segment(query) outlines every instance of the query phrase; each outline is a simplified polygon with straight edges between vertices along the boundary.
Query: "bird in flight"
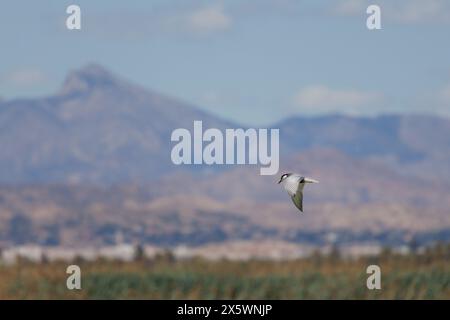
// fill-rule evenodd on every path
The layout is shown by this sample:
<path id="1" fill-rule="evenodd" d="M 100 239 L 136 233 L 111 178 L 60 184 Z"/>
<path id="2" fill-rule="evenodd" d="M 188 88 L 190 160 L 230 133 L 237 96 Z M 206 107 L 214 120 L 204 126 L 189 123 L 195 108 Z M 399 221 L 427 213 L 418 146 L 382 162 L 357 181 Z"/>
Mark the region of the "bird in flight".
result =
<path id="1" fill-rule="evenodd" d="M 318 183 L 319 181 L 310 178 L 304 177 L 298 174 L 292 173 L 284 173 L 277 184 L 281 184 L 291 197 L 292 200 L 296 207 L 303 213 L 303 189 L 306 183 Z"/>

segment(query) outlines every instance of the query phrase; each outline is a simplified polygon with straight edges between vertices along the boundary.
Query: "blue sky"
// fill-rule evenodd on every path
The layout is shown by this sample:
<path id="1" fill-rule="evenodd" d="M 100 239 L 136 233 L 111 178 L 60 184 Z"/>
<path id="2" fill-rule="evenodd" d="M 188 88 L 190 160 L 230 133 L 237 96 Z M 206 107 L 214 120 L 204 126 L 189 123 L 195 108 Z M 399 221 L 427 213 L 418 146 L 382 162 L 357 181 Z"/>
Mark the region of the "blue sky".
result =
<path id="1" fill-rule="evenodd" d="M 357 115 L 373 115 L 392 112 L 414 112 L 450 115 L 450 0 L 402 0 L 394 1 L 338 0 L 334 1 L 256 0 L 200 1 L 196 0 L 148 1 L 80 0 L 76 1 L 46 0 L 34 1 L 2 0 L 0 14 L 0 98 L 8 99 L 49 95 L 57 91 L 68 72 L 91 62 L 98 63 L 118 74 L 144 86 L 181 99 L 224 117 L 247 124 L 267 124 L 293 114 L 314 115 L 338 112 Z M 66 7 L 71 4 L 80 5 L 82 12 L 82 31 L 70 31 L 65 28 Z M 370 31 L 366 28 L 366 9 L 369 4 L 379 4 L 382 11 L 382 30 Z"/>

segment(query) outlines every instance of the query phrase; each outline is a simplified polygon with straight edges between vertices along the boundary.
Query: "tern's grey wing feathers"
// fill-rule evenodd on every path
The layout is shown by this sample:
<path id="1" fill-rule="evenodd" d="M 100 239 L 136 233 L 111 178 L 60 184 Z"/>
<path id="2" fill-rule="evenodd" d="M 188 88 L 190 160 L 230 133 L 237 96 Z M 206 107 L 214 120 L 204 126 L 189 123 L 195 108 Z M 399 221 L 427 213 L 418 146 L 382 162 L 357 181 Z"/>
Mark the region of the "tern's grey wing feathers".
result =
<path id="1" fill-rule="evenodd" d="M 299 188 L 296 193 L 292 196 L 291 197 L 292 200 L 296 207 L 302 212 L 303 212 L 303 194 L 301 188 Z"/>

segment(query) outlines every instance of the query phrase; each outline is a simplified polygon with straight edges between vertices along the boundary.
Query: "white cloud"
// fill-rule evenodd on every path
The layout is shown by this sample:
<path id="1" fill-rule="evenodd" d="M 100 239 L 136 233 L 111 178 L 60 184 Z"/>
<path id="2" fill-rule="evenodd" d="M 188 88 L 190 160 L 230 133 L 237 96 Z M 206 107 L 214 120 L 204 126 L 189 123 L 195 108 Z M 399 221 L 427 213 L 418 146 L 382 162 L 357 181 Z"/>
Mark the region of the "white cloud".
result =
<path id="1" fill-rule="evenodd" d="M 355 114 L 363 113 L 369 111 L 367 108 L 378 102 L 381 102 L 382 98 L 381 94 L 370 92 L 360 91 L 352 89 L 348 90 L 340 90 L 334 89 L 321 85 L 316 85 L 303 88 L 294 96 L 293 101 L 294 105 L 302 108 L 303 111 L 315 113 L 330 112 L 341 112 Z"/>
<path id="2" fill-rule="evenodd" d="M 46 82 L 48 79 L 44 72 L 38 69 L 32 68 L 28 69 L 22 68 L 24 69 L 20 69 L 14 70 L 6 74 L 0 78 L 0 82 L 4 85 L 19 87 L 31 87 L 40 85 Z"/>
<path id="3" fill-rule="evenodd" d="M 404 23 L 411 23 L 434 22 L 450 22 L 450 4 L 448 0 L 429 0 L 425 1 L 417 0 L 411 0 L 401 6 L 391 8 L 389 15 L 394 21 Z"/>
<path id="4" fill-rule="evenodd" d="M 380 0 L 375 3 L 381 7 L 382 20 L 384 16 L 388 20 L 397 23 L 404 24 L 431 23 L 450 23 L 450 1 L 446 0 L 398 0 L 394 1 Z M 365 15 L 366 8 L 371 4 L 374 4 L 373 1 L 365 0 L 340 0 L 332 10 L 333 14 L 344 16 L 361 16 Z"/>
<path id="5" fill-rule="evenodd" d="M 448 107 L 448 113 L 450 113 L 450 83 L 440 90 L 440 91 L 438 95 L 440 101 L 447 109 Z"/>
<path id="6" fill-rule="evenodd" d="M 215 5 L 215 6 L 188 8 L 174 12 L 167 12 L 154 19 L 157 29 L 162 32 L 168 32 L 174 34 L 185 34 L 205 36 L 228 30 L 232 25 L 233 20 L 231 16 L 227 14 L 222 6 Z"/>
<path id="7" fill-rule="evenodd" d="M 450 84 L 448 84 L 442 88 L 438 93 L 437 98 L 438 96 L 437 106 L 437 110 L 436 108 L 437 113 L 442 114 L 448 116 L 450 116 Z"/>
<path id="8" fill-rule="evenodd" d="M 168 4 L 162 4 L 153 6 L 151 11 L 139 11 L 132 9 L 109 12 L 97 12 L 89 16 L 90 35 L 94 34 L 104 37 L 131 39 L 147 38 L 150 36 L 180 36 L 184 37 L 197 36 L 207 36 L 228 30 L 233 26 L 234 19 L 231 13 L 223 6 L 218 4 L 213 4 L 202 5 L 195 1 L 185 1 L 183 5 L 175 6 Z M 115 23 L 120 20 L 123 23 Z"/>
<path id="9" fill-rule="evenodd" d="M 220 31 L 225 30 L 231 27 L 232 21 L 231 17 L 225 14 L 223 7 L 219 6 L 212 6 L 198 9 L 192 12 L 187 14 L 186 19 L 188 25 L 192 30 L 203 33 L 210 33 L 216 31 Z"/>
<path id="10" fill-rule="evenodd" d="M 200 100 L 202 104 L 206 105 L 211 106 L 217 105 L 219 103 L 223 100 L 221 96 L 218 93 L 211 91 L 202 94 L 199 100 Z"/>
<path id="11" fill-rule="evenodd" d="M 344 16 L 353 16 L 359 14 L 364 14 L 366 10 L 367 6 L 364 0 L 345 0 L 343 1 L 339 1 L 333 9 L 333 13 Z"/>

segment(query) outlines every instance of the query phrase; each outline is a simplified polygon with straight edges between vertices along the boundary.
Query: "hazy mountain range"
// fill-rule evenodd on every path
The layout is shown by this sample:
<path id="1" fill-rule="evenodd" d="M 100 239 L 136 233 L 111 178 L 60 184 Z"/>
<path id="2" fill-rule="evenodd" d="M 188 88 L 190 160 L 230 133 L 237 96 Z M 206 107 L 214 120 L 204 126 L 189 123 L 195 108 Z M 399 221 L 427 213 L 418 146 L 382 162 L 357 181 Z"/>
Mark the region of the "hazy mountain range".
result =
<path id="1" fill-rule="evenodd" d="M 118 233 L 126 240 L 169 245 L 182 243 L 193 244 L 238 240 L 274 239 L 292 242 L 322 243 L 330 232 L 338 236 L 338 241 L 376 241 L 382 243 L 402 243 L 414 235 L 422 241 L 450 238 L 450 119 L 424 115 L 387 115 L 371 118 L 332 115 L 313 117 L 296 116 L 274 124 L 272 128 L 280 128 L 281 171 L 294 171 L 310 175 L 321 181 L 319 185 L 309 186 L 305 191 L 305 214 L 299 214 L 276 183 L 277 176 L 260 176 L 258 168 L 246 166 L 220 167 L 175 166 L 170 161 L 171 131 L 179 127 L 192 128 L 193 120 L 203 120 L 204 127 L 237 128 L 241 125 L 227 121 L 177 100 L 140 87 L 114 75 L 97 65 L 89 65 L 68 75 L 60 91 L 47 98 L 0 101 L 0 133 L 0 243 L 80 244 L 87 243 L 113 243 Z"/>

